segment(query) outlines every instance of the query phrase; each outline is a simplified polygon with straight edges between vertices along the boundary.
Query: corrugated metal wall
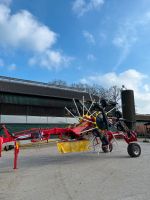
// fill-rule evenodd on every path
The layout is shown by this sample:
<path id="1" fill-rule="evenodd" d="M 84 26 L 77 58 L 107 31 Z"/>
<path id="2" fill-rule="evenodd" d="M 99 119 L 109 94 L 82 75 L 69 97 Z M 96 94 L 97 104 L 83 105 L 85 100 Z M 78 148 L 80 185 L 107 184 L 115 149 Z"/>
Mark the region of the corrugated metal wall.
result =
<path id="1" fill-rule="evenodd" d="M 66 112 L 65 109 L 65 107 L 74 107 L 73 102 L 71 99 L 53 98 L 47 97 L 33 96 L 17 94 L 4 93 L 0 93 L 0 113 L 6 115 L 22 115 L 41 116 L 64 116 Z"/>
<path id="2" fill-rule="evenodd" d="M 70 104 L 68 105 L 72 105 L 72 100 L 70 99 L 55 98 L 51 97 L 43 97 L 28 95 L 15 94 L 7 93 L 0 93 L 0 103 L 14 104 L 21 105 L 25 105 L 42 106 L 49 106 L 53 107 L 54 106 L 61 107 Z"/>

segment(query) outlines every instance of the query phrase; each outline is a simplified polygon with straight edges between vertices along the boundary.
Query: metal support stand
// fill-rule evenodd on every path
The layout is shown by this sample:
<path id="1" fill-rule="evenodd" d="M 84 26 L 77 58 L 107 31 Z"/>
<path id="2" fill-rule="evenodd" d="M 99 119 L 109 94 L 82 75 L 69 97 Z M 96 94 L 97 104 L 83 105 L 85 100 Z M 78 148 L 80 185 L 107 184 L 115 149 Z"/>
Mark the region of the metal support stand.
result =
<path id="1" fill-rule="evenodd" d="M 4 138 L 0 137 L 0 158 L 2 155 L 2 147 L 3 139 Z"/>
<path id="2" fill-rule="evenodd" d="M 14 145 L 14 169 L 17 169 L 17 164 L 19 151 L 19 145 L 15 140 Z"/>

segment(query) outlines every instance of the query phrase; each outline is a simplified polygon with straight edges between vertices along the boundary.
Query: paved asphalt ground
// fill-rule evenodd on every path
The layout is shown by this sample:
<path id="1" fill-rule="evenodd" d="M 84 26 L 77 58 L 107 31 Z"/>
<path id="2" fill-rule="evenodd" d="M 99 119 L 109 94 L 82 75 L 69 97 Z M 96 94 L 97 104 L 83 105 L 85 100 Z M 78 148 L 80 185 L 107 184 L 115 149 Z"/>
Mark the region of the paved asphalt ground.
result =
<path id="1" fill-rule="evenodd" d="M 12 169 L 13 159 L 13 151 L 3 152 L 3 156 L 0 160 L 0 200 L 145 200 L 150 199 L 150 143 L 140 143 L 143 152 L 139 158 L 130 158 L 127 153 L 126 149 L 127 145 L 121 141 L 119 141 L 119 147 L 115 146 L 113 152 L 107 154 L 103 153 L 98 154 L 92 152 L 65 154 L 62 155 L 57 152 L 56 146 L 52 145 L 51 146 L 37 147 L 26 149 L 21 149 L 19 157 L 19 169 L 15 171 Z"/>

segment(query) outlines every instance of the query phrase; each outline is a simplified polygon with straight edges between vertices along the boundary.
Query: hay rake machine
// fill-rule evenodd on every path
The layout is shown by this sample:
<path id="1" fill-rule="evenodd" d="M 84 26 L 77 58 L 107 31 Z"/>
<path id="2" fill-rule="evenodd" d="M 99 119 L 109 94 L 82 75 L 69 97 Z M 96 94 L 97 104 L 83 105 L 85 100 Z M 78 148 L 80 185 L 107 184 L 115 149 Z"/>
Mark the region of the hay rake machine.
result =
<path id="1" fill-rule="evenodd" d="M 75 152 L 86 151 L 92 149 L 96 152 L 98 148 L 98 154 L 102 150 L 104 153 L 113 151 L 113 139 L 115 142 L 117 138 L 122 138 L 128 145 L 127 150 L 130 157 L 139 157 L 141 153 L 141 149 L 139 144 L 137 142 L 137 136 L 135 131 L 130 131 L 125 124 L 123 120 L 118 117 L 108 117 L 107 115 L 116 107 L 114 106 L 110 111 L 106 112 L 105 110 L 106 104 L 104 101 L 99 104 L 92 100 L 91 105 L 87 108 L 83 99 L 81 103 L 82 107 L 82 116 L 77 105 L 75 99 L 73 99 L 74 105 L 77 111 L 77 116 L 71 112 L 68 108 L 65 108 L 69 114 L 73 117 L 78 120 L 78 122 L 66 128 L 34 128 L 18 132 L 12 133 L 9 132 L 5 125 L 2 125 L 1 129 L 3 129 L 5 135 L 0 137 L 0 158 L 2 155 L 2 148 L 3 144 L 8 144 L 13 142 L 14 154 L 14 169 L 17 169 L 17 164 L 19 152 L 19 141 L 25 140 L 29 140 L 32 142 L 37 142 L 46 140 L 48 142 L 52 135 L 57 136 L 58 140 L 57 146 L 60 153 Z M 5 147 L 5 151 L 11 149 L 12 145 Z M 111 127 L 116 128 L 116 131 L 111 131 Z"/>

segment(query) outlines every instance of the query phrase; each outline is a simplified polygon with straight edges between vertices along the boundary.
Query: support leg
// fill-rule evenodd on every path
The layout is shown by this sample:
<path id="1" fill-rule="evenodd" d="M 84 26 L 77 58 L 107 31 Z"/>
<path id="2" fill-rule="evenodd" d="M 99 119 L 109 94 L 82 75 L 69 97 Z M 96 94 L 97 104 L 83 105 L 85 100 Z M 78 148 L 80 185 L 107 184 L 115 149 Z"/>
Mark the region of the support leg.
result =
<path id="1" fill-rule="evenodd" d="M 19 151 L 19 145 L 15 140 L 14 145 L 14 169 L 17 169 L 17 164 Z"/>
<path id="2" fill-rule="evenodd" d="M 0 137 L 0 158 L 2 155 L 2 149 L 3 139 L 4 138 Z"/>

